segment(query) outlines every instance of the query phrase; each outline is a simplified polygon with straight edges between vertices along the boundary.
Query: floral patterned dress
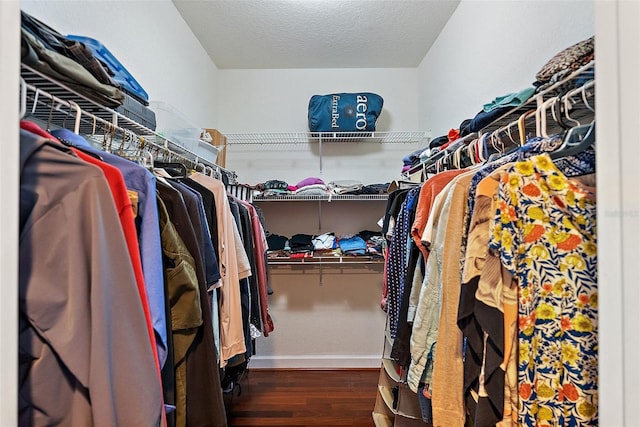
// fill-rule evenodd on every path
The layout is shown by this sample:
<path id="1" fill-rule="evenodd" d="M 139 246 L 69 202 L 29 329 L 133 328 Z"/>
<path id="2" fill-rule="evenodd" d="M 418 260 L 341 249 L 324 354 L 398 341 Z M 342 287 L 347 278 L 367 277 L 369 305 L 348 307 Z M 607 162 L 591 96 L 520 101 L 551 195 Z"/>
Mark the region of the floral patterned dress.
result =
<path id="1" fill-rule="evenodd" d="M 491 234 L 490 249 L 500 256 L 502 264 L 512 274 L 518 285 L 519 349 L 518 370 L 519 424 L 529 426 L 576 426 L 597 425 L 598 343 L 596 228 L 596 208 L 595 199 L 587 187 L 561 173 L 546 153 L 514 164 L 501 180 Z"/>

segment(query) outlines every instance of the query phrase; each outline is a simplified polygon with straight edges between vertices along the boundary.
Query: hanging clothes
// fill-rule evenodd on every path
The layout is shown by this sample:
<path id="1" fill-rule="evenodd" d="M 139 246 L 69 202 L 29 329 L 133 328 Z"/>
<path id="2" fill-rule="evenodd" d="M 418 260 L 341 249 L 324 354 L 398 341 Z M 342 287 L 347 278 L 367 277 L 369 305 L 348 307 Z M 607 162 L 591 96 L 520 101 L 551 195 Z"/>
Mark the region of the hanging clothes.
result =
<path id="1" fill-rule="evenodd" d="M 52 135 L 101 158 L 105 163 L 117 167 L 122 174 L 124 178 L 129 197 L 136 201 L 131 203 L 134 210 L 139 249 L 149 307 L 156 338 L 157 350 L 160 366 L 164 365 L 167 352 L 167 345 L 166 310 L 160 234 L 158 228 L 159 221 L 156 200 L 156 181 L 153 175 L 146 169 L 130 161 L 111 153 L 100 150 L 94 147 L 84 138 L 66 129 L 52 130 Z"/>
<path id="2" fill-rule="evenodd" d="M 246 353 L 244 338 L 240 297 L 239 280 L 246 278 L 251 274 L 251 268 L 241 243 L 237 226 L 231 213 L 224 185 L 215 179 L 199 173 L 194 173 L 189 177 L 209 189 L 214 195 L 217 208 L 218 221 L 219 261 L 221 267 L 222 281 L 220 304 L 220 319 L 221 353 L 220 366 L 224 367 L 229 359 L 236 355 Z"/>
<path id="3" fill-rule="evenodd" d="M 501 181 L 498 193 L 498 208 L 492 222 L 490 249 L 499 254 L 501 262 L 517 283 L 519 303 L 518 308 L 518 382 L 520 402 L 518 420 L 521 425 L 597 425 L 597 381 L 598 369 L 597 346 L 598 321 L 597 310 L 597 258 L 595 189 L 564 175 L 547 155 L 540 155 L 512 166 Z"/>
<path id="4" fill-rule="evenodd" d="M 187 376 L 186 367 L 187 369 L 186 358 L 197 334 L 197 330 L 203 323 L 202 306 L 199 289 L 195 261 L 169 218 L 167 210 L 162 200 L 158 197 L 158 208 L 163 252 L 165 256 L 165 269 L 167 285 L 167 297 L 170 302 L 172 347 L 173 351 L 172 357 L 175 386 L 172 387 L 172 400 L 176 407 L 174 425 L 177 427 L 186 426 Z"/>
<path id="5" fill-rule="evenodd" d="M 246 202 L 238 201 L 247 208 L 251 218 L 251 224 L 254 240 L 254 257 L 255 261 L 258 290 L 258 312 L 260 316 L 260 323 L 254 322 L 255 326 L 260 326 L 261 333 L 266 337 L 274 330 L 274 324 L 268 310 L 268 295 L 269 289 L 267 263 L 267 252 L 268 246 L 263 224 L 258 211 L 254 206 Z"/>
<path id="6" fill-rule="evenodd" d="M 393 331 L 394 318 L 399 318 L 390 356 L 406 370 L 407 385 L 419 394 L 425 420 L 436 425 L 461 426 L 470 423 L 477 426 L 550 425 L 595 425 L 597 421 L 597 367 L 597 301 L 595 261 L 595 201 L 583 182 L 591 177 L 595 167 L 595 151 L 590 149 L 552 160 L 547 153 L 562 145 L 562 137 L 553 136 L 548 138 L 533 138 L 507 155 L 472 169 L 446 171 L 435 174 L 421 185 L 415 217 L 410 226 L 411 240 L 399 253 L 400 244 L 388 252 L 387 265 L 411 267 L 404 273 L 404 289 L 397 286 L 398 279 L 389 278 L 386 300 L 389 318 L 389 330 Z M 391 242 L 405 242 L 403 210 L 397 210 L 395 229 L 389 203 L 386 216 Z M 416 249 L 426 256 L 424 271 L 411 260 Z M 408 362 L 402 358 L 406 356 L 406 325 L 410 325 Z"/>
<path id="7" fill-rule="evenodd" d="M 202 309 L 203 324 L 197 328 L 196 334 L 186 361 L 187 365 L 186 384 L 187 390 L 186 425 L 212 425 L 221 426 L 226 425 L 226 415 L 222 394 L 214 340 L 210 306 L 207 302 L 206 273 L 203 258 L 196 231 L 181 193 L 170 185 L 159 180 L 157 184 L 158 193 L 166 207 L 168 215 L 193 258 L 198 281 L 198 288 Z"/>
<path id="8" fill-rule="evenodd" d="M 78 135 L 60 133 L 66 141 L 81 146 L 83 151 L 72 147 L 73 154 L 99 167 L 107 177 L 111 190 L 111 204 L 120 217 L 121 233 L 128 244 L 130 262 L 140 296 L 138 300 L 146 319 L 148 342 L 154 359 L 159 353 L 169 362 L 160 376 L 159 362 L 155 358 L 155 363 L 160 393 L 160 415 L 161 425 L 165 424 L 163 396 L 168 404 L 176 410 L 165 419 L 172 425 L 204 425 L 227 426 L 213 329 L 212 308 L 217 308 L 218 304 L 213 305 L 207 295 L 206 285 L 218 286 L 220 275 L 201 195 L 184 184 L 160 182 L 146 170 L 130 161 L 94 148 Z M 156 310 L 156 320 L 163 321 L 165 338 L 163 346 L 153 344 L 153 339 L 159 335 L 155 333 L 145 291 L 148 287 L 143 278 L 149 265 L 140 263 L 141 248 L 160 249 L 166 256 L 165 261 L 160 257 L 160 268 L 149 276 L 161 278 L 161 288 L 152 290 L 157 294 L 156 306 L 161 299 L 164 306 L 161 311 Z M 157 248 L 143 238 L 155 240 L 155 233 L 143 233 L 152 228 L 141 215 L 145 214 L 147 219 L 154 213 L 158 218 L 160 211 L 167 217 L 157 222 L 155 227 L 159 238 L 161 227 L 165 235 Z M 152 184 L 154 196 L 157 190 L 168 202 L 150 205 L 146 190 L 151 187 L 138 184 L 147 180 Z M 165 236 L 175 220 L 177 227 L 172 227 L 176 235 Z M 114 164 L 119 168 L 102 163 L 102 158 Z M 130 181 L 124 180 L 120 168 L 124 170 Z M 175 261 L 180 259 L 180 267 L 176 270 Z M 135 214 L 138 228 L 132 223 Z M 187 267 L 193 263 L 192 275 Z M 35 124 L 37 132 L 44 132 Z M 53 135 L 46 134 L 48 138 L 55 139 Z"/>
<path id="9" fill-rule="evenodd" d="M 467 251 L 463 270 L 467 270 L 465 284 L 462 288 L 458 318 L 458 325 L 463 331 L 466 340 L 465 369 L 465 391 L 467 407 L 475 419 L 490 423 L 503 418 L 511 420 L 509 413 L 513 413 L 515 389 L 513 375 L 513 361 L 509 358 L 513 335 L 508 326 L 515 322 L 513 285 L 503 283 L 499 263 L 492 254 L 487 253 L 489 235 L 488 224 L 482 217 L 492 216 L 496 209 L 495 202 L 488 207 L 485 202 L 484 208 L 490 212 L 479 212 L 475 221 L 483 222 L 475 232 L 469 227 L 465 233 L 476 241 Z M 508 160 L 525 160 L 544 151 L 552 151 L 561 144 L 561 139 L 555 136 L 548 138 L 533 138 L 511 155 L 488 164 L 476 173 L 471 181 L 469 196 L 476 195 L 475 200 L 482 200 L 482 196 L 489 198 L 496 198 L 497 186 L 506 168 L 512 165 Z M 583 175 L 594 171 L 595 155 L 592 149 L 557 161 L 557 166 L 570 175 Z M 476 216 L 475 202 L 470 205 L 472 216 Z"/>
<path id="10" fill-rule="evenodd" d="M 162 390 L 148 337 L 145 318 L 127 245 L 107 182 L 100 169 L 81 160 L 60 144 L 51 142 L 21 130 L 20 263 L 20 391 L 19 416 L 21 425 L 44 424 L 85 425 L 164 424 Z"/>
<path id="11" fill-rule="evenodd" d="M 398 214 L 396 225 L 391 242 L 389 246 L 389 257 L 390 261 L 387 266 L 387 286 L 388 292 L 386 310 L 389 317 L 389 323 L 390 337 L 396 338 L 399 316 L 399 312 L 407 271 L 407 249 L 410 236 L 410 229 L 414 204 L 417 199 L 419 192 L 419 187 L 409 190 Z"/>

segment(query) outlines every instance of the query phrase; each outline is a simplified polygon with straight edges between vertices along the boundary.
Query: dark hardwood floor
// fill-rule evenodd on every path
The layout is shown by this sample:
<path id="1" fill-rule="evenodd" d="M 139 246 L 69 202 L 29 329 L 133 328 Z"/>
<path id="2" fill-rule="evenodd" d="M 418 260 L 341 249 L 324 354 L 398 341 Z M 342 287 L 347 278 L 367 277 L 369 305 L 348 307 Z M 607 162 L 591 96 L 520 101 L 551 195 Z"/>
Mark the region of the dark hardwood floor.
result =
<path id="1" fill-rule="evenodd" d="M 238 387 L 232 395 L 225 395 L 228 423 L 230 427 L 239 426 L 373 426 L 372 413 L 375 402 L 379 373 L 379 369 L 353 370 L 254 370 L 250 369 L 240 382 L 242 394 L 238 395 Z"/>

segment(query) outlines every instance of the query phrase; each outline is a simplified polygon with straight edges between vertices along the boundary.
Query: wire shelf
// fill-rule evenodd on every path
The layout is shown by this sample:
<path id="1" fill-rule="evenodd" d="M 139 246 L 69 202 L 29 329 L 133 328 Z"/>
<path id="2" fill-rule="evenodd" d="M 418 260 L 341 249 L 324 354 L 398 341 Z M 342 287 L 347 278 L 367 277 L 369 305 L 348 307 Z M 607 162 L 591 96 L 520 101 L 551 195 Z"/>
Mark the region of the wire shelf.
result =
<path id="1" fill-rule="evenodd" d="M 22 108 L 26 118 L 61 127 L 68 128 L 74 126 L 74 115 L 78 120 L 77 131 L 81 134 L 98 136 L 101 132 L 106 135 L 111 131 L 120 130 L 124 144 L 127 131 L 137 136 L 138 140 L 147 142 L 151 145 L 173 153 L 179 158 L 193 165 L 204 165 L 225 173 L 231 183 L 236 182 L 237 176 L 235 172 L 221 167 L 197 154 L 185 147 L 163 136 L 139 122 L 93 100 L 77 92 L 65 85 L 37 71 L 25 64 L 21 64 L 21 77 L 24 82 Z"/>
<path id="2" fill-rule="evenodd" d="M 427 132 L 411 131 L 389 132 L 373 132 L 281 132 L 259 133 L 226 133 L 227 141 L 229 145 L 240 144 L 246 144 L 257 145 L 270 144 L 274 145 L 285 144 L 332 143 L 359 143 L 402 144 L 417 143 L 424 144 L 428 143 Z"/>
<path id="3" fill-rule="evenodd" d="M 329 202 L 336 201 L 386 201 L 388 198 L 388 194 L 362 195 L 333 195 L 329 194 L 325 195 L 298 195 L 293 194 L 289 195 L 253 195 L 253 201 L 275 202 L 296 201 L 325 201 Z"/>
<path id="4" fill-rule="evenodd" d="M 309 264 L 350 265 L 373 264 L 384 264 L 384 259 L 380 257 L 375 257 L 362 255 L 360 256 L 316 256 L 304 258 L 290 258 L 286 257 L 272 258 L 268 258 L 268 265 L 294 265 Z"/>

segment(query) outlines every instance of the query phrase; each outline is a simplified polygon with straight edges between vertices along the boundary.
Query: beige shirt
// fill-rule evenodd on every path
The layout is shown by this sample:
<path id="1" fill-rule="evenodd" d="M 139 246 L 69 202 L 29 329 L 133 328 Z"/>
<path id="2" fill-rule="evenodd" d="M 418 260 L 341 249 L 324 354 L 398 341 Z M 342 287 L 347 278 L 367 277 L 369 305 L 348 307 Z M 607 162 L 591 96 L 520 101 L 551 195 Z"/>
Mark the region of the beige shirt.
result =
<path id="1" fill-rule="evenodd" d="M 231 212 L 225 188 L 222 182 L 211 177 L 199 173 L 195 173 L 189 177 L 207 188 L 214 194 L 218 227 L 219 256 L 218 260 L 220 269 L 222 285 L 219 290 L 221 294 L 219 306 L 221 351 L 220 363 L 221 367 L 226 366 L 228 360 L 234 356 L 246 352 L 244 336 L 239 280 L 249 276 L 251 272 L 246 253 L 239 238 L 238 230 L 233 216 Z M 242 256 L 237 257 L 240 251 Z"/>
<path id="2" fill-rule="evenodd" d="M 442 259 L 442 278 L 441 307 L 432 386 L 433 400 L 432 398 L 433 426 L 449 427 L 463 426 L 465 419 L 464 405 L 462 392 L 463 386 L 464 369 L 462 359 L 462 333 L 457 324 L 458 310 L 461 282 L 460 257 L 469 189 L 469 185 L 476 170 L 460 175 L 454 179 L 448 195 L 449 209 Z"/>

